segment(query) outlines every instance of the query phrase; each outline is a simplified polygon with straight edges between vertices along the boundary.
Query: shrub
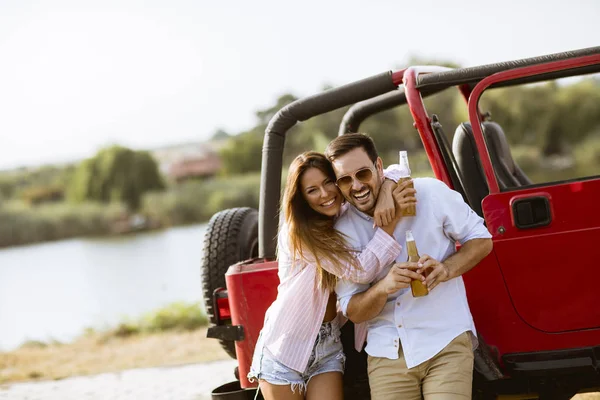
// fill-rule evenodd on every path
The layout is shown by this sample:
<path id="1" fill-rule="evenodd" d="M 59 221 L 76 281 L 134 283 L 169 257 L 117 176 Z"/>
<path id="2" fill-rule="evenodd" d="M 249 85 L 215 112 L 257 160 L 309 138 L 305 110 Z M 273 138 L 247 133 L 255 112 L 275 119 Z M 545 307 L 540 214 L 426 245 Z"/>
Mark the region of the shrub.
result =
<path id="1" fill-rule="evenodd" d="M 530 175 L 536 172 L 540 168 L 542 157 L 541 152 L 539 147 L 524 145 L 519 146 L 513 146 L 511 149 L 511 153 L 515 162 L 523 171 L 526 175 Z"/>
<path id="2" fill-rule="evenodd" d="M 582 177 L 587 176 L 600 175 L 600 135 L 594 135 L 593 137 L 589 137 L 578 146 L 574 151 L 574 156 L 578 175 Z"/>
<path id="3" fill-rule="evenodd" d="M 141 322 L 141 330 L 145 332 L 158 332 L 172 330 L 193 330 L 208 324 L 208 320 L 199 303 L 188 304 L 182 302 L 178 302 L 167 306 L 157 311 L 144 316 Z"/>
<path id="4" fill-rule="evenodd" d="M 207 221 L 214 213 L 227 208 L 245 206 L 257 208 L 259 196 L 260 175 L 256 173 L 248 175 L 225 178 L 219 178 L 202 181 L 189 181 L 177 186 L 172 186 L 168 192 L 161 193 L 153 192 L 143 197 L 142 213 L 152 219 L 158 220 L 164 225 L 180 225 Z"/>
<path id="5" fill-rule="evenodd" d="M 64 204 L 49 204 L 36 207 L 30 207 L 23 203 L 13 202 L 0 209 L 0 247 L 63 239 L 81 236 L 100 235 L 109 233 L 111 229 L 111 222 L 125 211 L 124 207 L 115 204 L 108 206 L 86 203 L 76 206 Z"/>

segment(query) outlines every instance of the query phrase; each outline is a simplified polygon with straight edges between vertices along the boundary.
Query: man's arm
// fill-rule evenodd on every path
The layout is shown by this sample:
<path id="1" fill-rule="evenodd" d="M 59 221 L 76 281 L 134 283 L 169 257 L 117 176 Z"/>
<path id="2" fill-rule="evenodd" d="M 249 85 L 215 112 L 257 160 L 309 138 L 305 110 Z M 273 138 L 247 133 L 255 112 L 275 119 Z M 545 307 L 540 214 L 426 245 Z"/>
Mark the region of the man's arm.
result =
<path id="1" fill-rule="evenodd" d="M 446 236 L 450 239 L 461 243 L 461 249 L 441 262 L 433 259 L 426 255 L 422 256 L 419 262 L 423 266 L 419 272 L 426 269 L 430 271 L 426 280 L 427 288 L 431 290 L 440 283 L 462 275 L 471 269 L 492 251 L 493 243 L 491 239 L 491 235 L 484 224 L 484 220 L 477 215 L 464 201 L 459 193 L 448 188 L 443 182 L 434 180 L 430 182 L 436 186 L 430 193 L 438 207 L 434 208 L 434 213 L 443 223 L 443 229 Z"/>
<path id="2" fill-rule="evenodd" d="M 382 310 L 386 304 L 388 295 L 396 292 L 401 289 L 409 287 L 412 279 L 425 280 L 423 276 L 415 272 L 419 267 L 417 263 L 411 263 L 408 262 L 396 264 L 391 268 L 386 277 L 364 292 L 354 294 L 348 301 L 345 314 L 349 319 L 355 323 L 361 323 L 376 317 Z"/>
<path id="3" fill-rule="evenodd" d="M 491 239 L 480 238 L 470 240 L 464 243 L 458 251 L 449 257 L 444 262 L 440 262 L 427 255 L 423 255 L 419 261 L 420 269 L 416 272 L 421 272 L 427 269 L 431 271 L 427 277 L 425 282 L 429 290 L 431 290 L 440 283 L 444 282 L 459 276 L 469 271 L 491 252 L 493 244 Z"/>
<path id="4" fill-rule="evenodd" d="M 380 281 L 366 291 L 352 296 L 349 302 L 346 314 L 349 319 L 355 323 L 359 323 L 364 322 L 373 318 L 381 312 L 387 301 L 388 294 L 382 289 L 380 283 L 384 281 Z"/>
<path id="5" fill-rule="evenodd" d="M 493 243 L 491 239 L 485 239 L 473 239 L 468 241 L 462 245 L 458 252 L 447 258 L 444 262 L 449 272 L 449 279 L 457 277 L 469 271 L 492 251 Z"/>

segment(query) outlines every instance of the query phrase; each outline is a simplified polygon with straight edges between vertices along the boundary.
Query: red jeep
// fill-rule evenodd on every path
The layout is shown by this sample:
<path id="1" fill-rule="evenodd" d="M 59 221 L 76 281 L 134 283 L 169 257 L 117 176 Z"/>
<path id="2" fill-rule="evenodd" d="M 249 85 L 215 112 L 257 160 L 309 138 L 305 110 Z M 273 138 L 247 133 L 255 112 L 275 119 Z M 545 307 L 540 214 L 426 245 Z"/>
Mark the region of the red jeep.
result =
<path id="1" fill-rule="evenodd" d="M 238 359 L 237 380 L 214 390 L 213 398 L 239 399 L 252 398 L 256 391 L 246 378 L 266 310 L 275 298 L 278 281 L 275 261 L 283 150 L 287 131 L 298 122 L 352 104 L 342 122 L 339 134 L 358 130 L 360 123 L 370 115 L 398 106 L 408 105 L 435 177 L 460 193 L 468 204 L 484 219 L 494 241 L 494 251 L 464 277 L 470 306 L 478 332 L 480 345 L 475 354 L 473 397 L 483 399 L 514 395 L 518 398 L 567 399 L 576 393 L 600 389 L 600 306 L 597 286 L 600 281 L 600 264 L 592 248 L 600 239 L 600 214 L 593 205 L 600 199 L 600 175 L 534 184 L 514 161 L 502 127 L 480 110 L 480 97 L 487 90 L 600 72 L 600 47 L 596 47 L 532 58 L 475 67 L 456 69 L 426 66 L 384 73 L 293 102 L 279 111 L 269 123 L 264 137 L 259 210 L 240 208 L 221 211 L 212 217 L 205 237 L 203 279 L 207 310 L 213 323 L 207 336 L 219 339 L 230 355 Z M 437 116 L 426 111 L 423 99 L 456 87 L 465 99 L 469 120 L 457 126 L 451 145 Z M 344 378 L 346 398 L 369 399 L 365 354 L 353 350 L 353 330 L 350 321 L 341 331 L 348 362 Z"/>

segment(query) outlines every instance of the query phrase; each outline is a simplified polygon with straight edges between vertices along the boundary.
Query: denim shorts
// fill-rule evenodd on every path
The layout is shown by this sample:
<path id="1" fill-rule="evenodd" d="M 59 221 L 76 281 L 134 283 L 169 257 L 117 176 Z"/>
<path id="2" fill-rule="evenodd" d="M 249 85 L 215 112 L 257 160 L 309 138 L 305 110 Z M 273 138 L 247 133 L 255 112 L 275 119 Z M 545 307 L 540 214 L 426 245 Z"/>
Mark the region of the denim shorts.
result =
<path id="1" fill-rule="evenodd" d="M 305 392 L 309 381 L 314 376 L 329 372 L 339 372 L 343 373 L 344 369 L 345 357 L 340 339 L 340 330 L 337 320 L 322 324 L 316 339 L 305 372 L 300 372 L 292 369 L 279 362 L 275 358 L 264 346 L 262 340 L 262 332 L 257 344 L 248 378 L 251 383 L 258 378 L 274 385 L 291 385 L 292 393 L 297 388 Z"/>

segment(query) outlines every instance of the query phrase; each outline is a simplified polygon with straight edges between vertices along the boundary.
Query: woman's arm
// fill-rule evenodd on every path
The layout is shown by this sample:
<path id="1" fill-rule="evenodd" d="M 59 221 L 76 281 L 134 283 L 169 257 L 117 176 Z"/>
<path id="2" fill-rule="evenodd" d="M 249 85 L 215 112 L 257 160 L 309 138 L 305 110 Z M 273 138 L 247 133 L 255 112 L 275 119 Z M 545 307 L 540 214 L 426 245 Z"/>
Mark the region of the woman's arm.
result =
<path id="1" fill-rule="evenodd" d="M 337 276 L 342 279 L 356 283 L 367 284 L 373 281 L 383 268 L 387 266 L 397 258 L 402 249 L 401 245 L 390 235 L 386 233 L 378 227 L 374 236 L 364 249 L 360 252 L 353 253 L 351 262 L 348 263 L 340 261 L 339 266 L 334 264 L 328 259 L 320 259 L 320 264 L 323 269 Z M 306 254 L 304 261 L 309 264 L 316 265 L 313 254 Z"/>
<path id="2" fill-rule="evenodd" d="M 374 222 L 374 226 L 382 227 L 389 235 L 392 235 L 397 222 L 393 223 L 392 222 L 396 216 L 396 206 L 393 195 L 393 191 L 397 185 L 393 180 L 386 178 L 381 186 L 377 200 L 373 216 Z"/>
<path id="3" fill-rule="evenodd" d="M 412 180 L 405 181 L 399 184 L 387 177 L 382 184 L 379 193 L 374 213 L 374 227 L 379 226 L 389 235 L 393 235 L 394 230 L 402 215 L 402 210 L 410 206 L 414 206 L 417 200 L 415 196 L 416 191 L 412 186 Z"/>
<path id="4" fill-rule="evenodd" d="M 381 186 L 374 212 L 374 227 L 378 226 L 384 229 L 388 234 L 392 235 L 395 227 L 400 217 L 400 205 L 395 199 L 394 193 L 402 190 L 397 183 L 401 176 L 402 172 L 398 164 L 390 164 L 384 171 L 384 181 Z M 414 193 L 412 193 L 413 197 L 407 200 L 414 200 Z M 397 216 L 398 219 L 394 221 Z"/>

